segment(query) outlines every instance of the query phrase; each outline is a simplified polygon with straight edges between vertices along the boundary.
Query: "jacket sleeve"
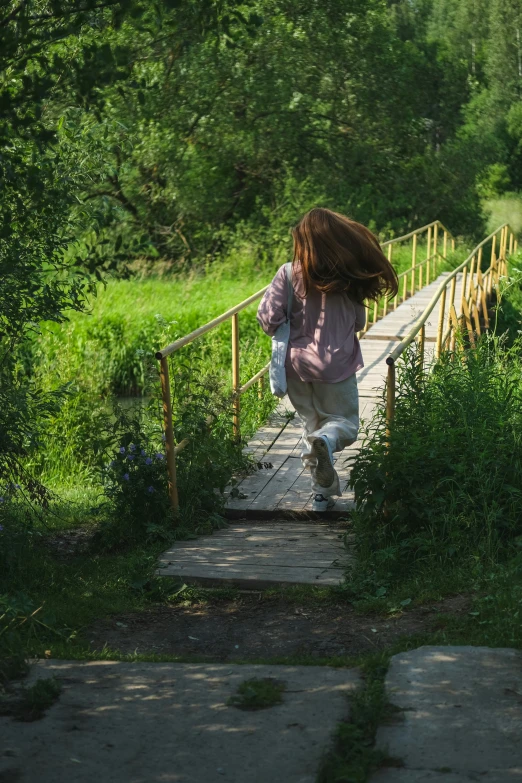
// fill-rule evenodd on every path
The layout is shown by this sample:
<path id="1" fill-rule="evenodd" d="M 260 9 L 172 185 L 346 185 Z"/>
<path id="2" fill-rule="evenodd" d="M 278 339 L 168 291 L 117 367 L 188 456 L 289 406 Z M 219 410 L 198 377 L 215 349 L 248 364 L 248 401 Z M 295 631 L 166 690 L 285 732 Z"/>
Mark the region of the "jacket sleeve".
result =
<path id="1" fill-rule="evenodd" d="M 356 333 L 362 330 L 366 326 L 367 314 L 367 308 L 362 304 L 354 301 L 355 317 L 355 325 L 354 329 Z"/>
<path id="2" fill-rule="evenodd" d="M 284 264 L 277 272 L 262 299 L 259 306 L 257 314 L 257 319 L 264 332 L 270 336 L 273 336 L 278 327 L 287 320 L 288 292 L 286 274 Z"/>

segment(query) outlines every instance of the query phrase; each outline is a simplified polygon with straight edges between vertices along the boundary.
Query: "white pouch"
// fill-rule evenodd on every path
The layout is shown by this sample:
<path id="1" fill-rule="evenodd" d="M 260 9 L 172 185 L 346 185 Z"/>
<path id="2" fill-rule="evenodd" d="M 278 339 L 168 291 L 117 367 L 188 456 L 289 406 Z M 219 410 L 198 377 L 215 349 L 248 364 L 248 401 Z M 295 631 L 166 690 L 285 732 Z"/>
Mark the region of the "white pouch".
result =
<path id="1" fill-rule="evenodd" d="M 287 304 L 287 318 L 285 322 L 279 326 L 272 338 L 272 350 L 269 374 L 271 391 L 276 396 L 281 398 L 284 397 L 287 391 L 287 383 L 285 365 L 290 333 L 290 320 L 293 297 L 292 265 L 289 261 L 285 266 L 288 293 Z"/>

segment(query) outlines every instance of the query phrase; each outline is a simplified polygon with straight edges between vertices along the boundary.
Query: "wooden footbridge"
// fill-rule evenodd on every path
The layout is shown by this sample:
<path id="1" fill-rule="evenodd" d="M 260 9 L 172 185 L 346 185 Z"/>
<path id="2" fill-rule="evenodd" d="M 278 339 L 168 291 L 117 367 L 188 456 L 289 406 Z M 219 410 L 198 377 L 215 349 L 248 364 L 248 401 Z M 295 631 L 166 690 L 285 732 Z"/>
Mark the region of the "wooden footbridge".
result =
<path id="1" fill-rule="evenodd" d="M 341 581 L 351 556 L 344 544 L 354 497 L 349 488 L 350 462 L 362 445 L 359 441 L 336 457 L 336 469 L 346 490 L 327 517 L 311 512 L 310 474 L 302 468 L 300 457 L 301 425 L 288 399 L 283 399 L 266 425 L 262 426 L 243 449 L 251 456 L 255 470 L 230 489 L 225 508 L 231 525 L 209 537 L 176 545 L 162 556 L 159 573 L 191 582 L 210 584 L 232 584 L 255 589 L 274 584 L 297 584 L 334 585 Z M 455 241 L 439 220 L 403 236 L 383 244 L 392 263 L 395 255 L 402 267 L 407 256 L 407 268 L 399 274 L 400 289 L 395 299 L 376 303 L 369 309 L 366 329 L 359 335 L 365 367 L 358 373 L 361 422 L 370 423 L 378 405 L 385 405 L 389 426 L 393 420 L 395 393 L 395 364 L 411 343 L 417 340 L 426 372 L 442 352 L 459 350 L 458 333 L 465 332 L 471 344 L 489 324 L 488 305 L 506 269 L 506 257 L 516 249 L 516 238 L 507 225 L 500 227 L 482 242 L 455 268 Z M 261 387 L 268 365 L 241 386 L 239 358 L 239 312 L 263 296 L 264 288 L 223 315 L 155 354 L 160 359 L 170 496 L 175 510 L 178 506 L 175 463 L 177 454 L 190 442 L 188 437 L 176 445 L 173 438 L 168 357 L 226 320 L 232 320 L 233 425 L 235 438 L 240 438 L 241 395 L 257 383 Z"/>

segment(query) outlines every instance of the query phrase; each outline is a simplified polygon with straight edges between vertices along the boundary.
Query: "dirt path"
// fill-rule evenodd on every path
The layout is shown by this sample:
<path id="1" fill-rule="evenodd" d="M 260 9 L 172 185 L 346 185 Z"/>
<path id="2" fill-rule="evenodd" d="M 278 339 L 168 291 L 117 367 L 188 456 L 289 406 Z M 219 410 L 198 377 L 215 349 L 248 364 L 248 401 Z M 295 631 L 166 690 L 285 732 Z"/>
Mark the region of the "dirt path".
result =
<path id="1" fill-rule="evenodd" d="M 145 612 L 118 615 L 97 623 L 84 633 L 93 650 L 100 650 L 105 646 L 126 653 L 146 653 L 176 655 L 196 655 L 215 662 L 239 660 L 274 659 L 289 656 L 308 656 L 320 658 L 356 655 L 389 647 L 396 639 L 434 630 L 441 620 L 440 615 L 460 613 L 469 609 L 469 599 L 459 596 L 406 612 L 400 616 L 387 618 L 359 615 L 349 604 L 291 604 L 281 599 L 268 600 L 258 595 L 245 595 L 236 600 L 221 601 L 189 606 L 174 605 L 155 608 Z"/>

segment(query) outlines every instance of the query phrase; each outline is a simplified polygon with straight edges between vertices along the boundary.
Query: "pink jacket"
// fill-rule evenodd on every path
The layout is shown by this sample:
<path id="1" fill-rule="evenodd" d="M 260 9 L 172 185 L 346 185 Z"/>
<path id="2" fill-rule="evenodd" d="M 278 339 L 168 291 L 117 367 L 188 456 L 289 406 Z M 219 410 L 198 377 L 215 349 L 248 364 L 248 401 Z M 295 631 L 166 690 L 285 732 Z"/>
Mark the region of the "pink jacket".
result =
<path id="1" fill-rule="evenodd" d="M 287 375 L 307 382 L 316 381 L 334 383 L 344 380 L 354 374 L 364 366 L 360 346 L 356 334 L 366 324 L 366 311 L 365 306 L 354 301 L 345 293 L 323 294 L 316 290 L 310 290 L 306 298 L 299 267 L 293 266 L 294 293 L 290 325 L 290 339 L 286 362 Z M 284 264 L 279 269 L 262 299 L 258 309 L 257 318 L 263 330 L 271 337 L 279 326 L 286 320 L 287 298 L 287 285 Z"/>

